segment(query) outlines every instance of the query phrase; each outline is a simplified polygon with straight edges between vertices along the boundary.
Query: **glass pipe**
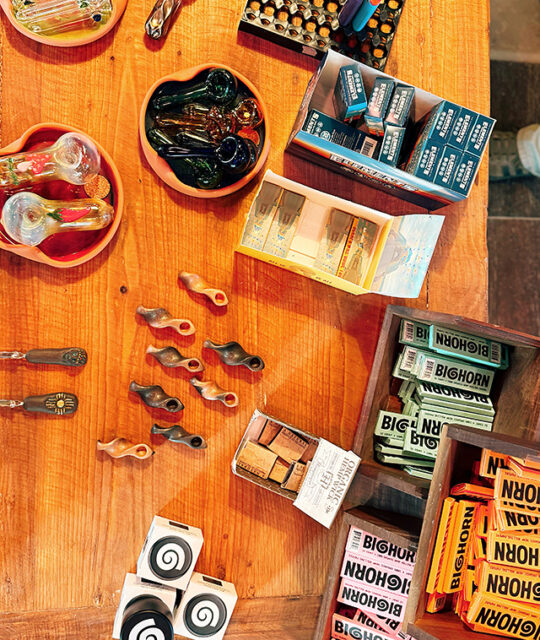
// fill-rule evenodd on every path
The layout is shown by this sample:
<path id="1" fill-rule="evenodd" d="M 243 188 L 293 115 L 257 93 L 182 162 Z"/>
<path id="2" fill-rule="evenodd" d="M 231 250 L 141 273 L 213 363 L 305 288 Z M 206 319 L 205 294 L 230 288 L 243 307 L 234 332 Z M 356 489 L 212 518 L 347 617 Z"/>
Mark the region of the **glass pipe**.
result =
<path id="1" fill-rule="evenodd" d="M 26 151 L 13 155 L 0 158 L 0 188 L 25 187 L 30 185 L 53 180 L 63 180 L 72 184 L 81 185 L 88 183 L 96 177 L 100 169 L 100 155 L 95 145 L 86 137 L 77 133 L 67 133 L 60 137 L 54 145 L 37 151 Z"/>
<path id="2" fill-rule="evenodd" d="M 244 173 L 252 169 L 258 159 L 258 154 L 256 146 L 252 141 L 236 135 L 230 135 L 223 140 L 220 145 L 216 148 L 210 146 L 207 148 L 190 149 L 178 146 L 163 146 L 158 149 L 158 154 L 166 159 L 179 159 L 200 157 L 204 156 L 217 159 L 226 171 L 236 174 Z"/>
<path id="3" fill-rule="evenodd" d="M 189 115 L 185 114 L 169 114 L 171 113 L 159 114 L 156 117 L 156 123 L 163 128 L 188 129 L 195 129 L 207 132 L 210 139 L 220 141 L 236 131 L 236 121 L 231 114 L 223 112 L 216 107 L 212 107 L 206 114 Z"/>
<path id="4" fill-rule="evenodd" d="M 181 106 L 189 102 L 203 100 L 222 105 L 231 103 L 236 97 L 237 93 L 237 82 L 233 74 L 224 69 L 218 68 L 210 70 L 208 74 L 206 80 L 193 86 L 189 89 L 172 95 L 166 95 L 158 97 L 153 100 L 153 106 L 157 109 L 162 109 Z"/>
<path id="5" fill-rule="evenodd" d="M 14 14 L 17 21 L 33 32 L 42 35 L 53 35 L 72 30 L 94 28 L 107 22 L 112 13 L 112 5 L 110 0 L 47 0 L 28 3 L 20 1 L 13 2 Z"/>
<path id="6" fill-rule="evenodd" d="M 218 187 L 223 177 L 223 171 L 217 160 L 210 158 L 198 157 L 196 158 L 186 158 L 179 160 L 169 162 L 171 168 L 180 181 L 195 183 L 198 188 L 205 189 L 213 189 Z M 147 131 L 147 136 L 151 143 L 158 149 L 163 146 L 174 147 L 174 140 L 164 132 L 155 128 Z M 199 145 L 205 144 L 207 149 L 212 143 L 205 138 L 201 137 L 197 140 Z M 195 134 L 177 134 L 184 136 L 190 135 L 192 138 Z"/>
<path id="7" fill-rule="evenodd" d="M 247 127 L 256 128 L 261 124 L 263 120 L 259 103 L 254 98 L 245 98 L 235 107 L 228 113 L 234 117 L 237 123 L 241 127 Z M 196 103 L 192 103 L 183 107 L 183 112 L 189 115 L 193 116 L 209 114 L 216 110 L 220 110 L 216 107 L 209 107 Z"/>
<path id="8" fill-rule="evenodd" d="M 182 0 L 157 0 L 145 24 L 145 30 L 148 36 L 154 39 L 159 39 L 166 36 L 173 20 L 174 15 L 181 5 Z"/>
<path id="9" fill-rule="evenodd" d="M 114 210 L 112 206 L 102 200 L 92 198 L 69 201 L 48 200 L 31 192 L 20 192 L 7 199 L 3 207 L 1 221 L 2 225 L 9 236 L 18 243 L 29 246 L 37 246 L 49 236 L 61 232 L 95 230 L 105 228 L 112 222 L 114 215 Z"/>

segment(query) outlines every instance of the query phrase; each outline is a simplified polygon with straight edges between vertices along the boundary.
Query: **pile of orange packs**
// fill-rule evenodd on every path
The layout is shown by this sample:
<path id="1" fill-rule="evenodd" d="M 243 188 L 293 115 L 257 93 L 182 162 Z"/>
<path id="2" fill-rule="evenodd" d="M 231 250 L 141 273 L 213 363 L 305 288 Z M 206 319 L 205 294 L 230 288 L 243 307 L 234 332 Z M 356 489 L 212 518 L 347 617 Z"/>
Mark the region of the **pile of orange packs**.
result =
<path id="1" fill-rule="evenodd" d="M 426 612 L 434 613 L 451 607 L 466 625 L 474 631 L 527 640 L 540 640 L 540 458 L 522 459 L 506 456 L 484 449 L 472 481 L 454 486 L 443 503 L 426 589 L 427 597 Z"/>

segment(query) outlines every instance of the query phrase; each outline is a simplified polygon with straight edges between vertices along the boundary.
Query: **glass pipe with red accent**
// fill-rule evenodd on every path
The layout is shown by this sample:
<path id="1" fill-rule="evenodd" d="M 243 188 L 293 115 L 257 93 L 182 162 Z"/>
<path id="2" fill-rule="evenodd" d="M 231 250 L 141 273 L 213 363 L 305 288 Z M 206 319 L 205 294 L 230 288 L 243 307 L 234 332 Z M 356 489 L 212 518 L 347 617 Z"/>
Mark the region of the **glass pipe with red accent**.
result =
<path id="1" fill-rule="evenodd" d="M 48 200 L 32 192 L 19 192 L 6 200 L 2 210 L 1 222 L 7 234 L 17 243 L 29 246 L 37 246 L 48 237 L 57 233 L 71 231 L 85 231 L 102 229 L 108 226 L 114 218 L 114 208 L 104 201 L 96 198 L 90 198 L 70 201 Z"/>
<path id="2" fill-rule="evenodd" d="M 101 161 L 99 153 L 94 143 L 84 135 L 76 133 L 66 133 L 59 138 L 55 144 L 47 148 L 34 151 L 25 151 L 12 155 L 0 158 L 0 189 L 27 187 L 31 185 L 54 180 L 62 180 L 77 185 L 82 185 L 94 179 L 99 173 Z"/>

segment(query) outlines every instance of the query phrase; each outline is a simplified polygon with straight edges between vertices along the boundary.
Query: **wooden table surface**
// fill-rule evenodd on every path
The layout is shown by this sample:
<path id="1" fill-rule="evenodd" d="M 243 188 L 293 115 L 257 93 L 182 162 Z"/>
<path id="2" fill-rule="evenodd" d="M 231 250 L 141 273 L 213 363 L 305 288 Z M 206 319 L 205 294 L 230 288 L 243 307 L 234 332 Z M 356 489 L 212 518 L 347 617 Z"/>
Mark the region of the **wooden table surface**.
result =
<path id="1" fill-rule="evenodd" d="M 89 365 L 73 371 L 4 362 L 0 367 L 0 395 L 6 398 L 62 390 L 78 393 L 81 408 L 73 418 L 42 417 L 4 410 L 1 419 L 0 514 L 0 639 L 108 639 L 125 572 L 132 571 L 154 513 L 201 527 L 205 540 L 198 570 L 234 582 L 240 598 L 227 638 L 309 639 L 313 631 L 336 530 L 327 531 L 279 497 L 232 475 L 229 463 L 255 406 L 347 448 L 351 445 L 385 306 L 391 300 L 372 295 L 356 297 L 233 252 L 258 181 L 228 199 L 206 201 L 187 198 L 164 186 L 141 156 L 137 130 L 139 107 L 150 84 L 163 75 L 207 61 L 232 65 L 254 82 L 269 107 L 272 144 L 268 167 L 293 179 L 391 213 L 419 211 L 411 206 L 282 153 L 305 88 L 318 62 L 236 31 L 244 0 L 186 0 L 167 40 L 160 47 L 143 38 L 143 26 L 152 1 L 130 0 L 125 15 L 112 33 L 88 47 L 65 50 L 39 45 L 23 37 L 1 16 L 0 142 L 4 146 L 36 122 L 55 121 L 79 127 L 99 141 L 113 157 L 122 175 L 126 194 L 125 216 L 114 242 L 92 262 L 71 270 L 56 270 L 0 251 L 2 348 L 82 346 L 89 351 Z M 405 81 L 482 112 L 489 113 L 488 4 L 485 0 L 407 0 L 386 71 Z M 487 263 L 485 235 L 487 172 L 485 161 L 468 201 L 441 210 L 447 217 L 422 294 L 411 305 L 485 320 Z M 207 375 L 240 395 L 240 407 L 232 410 L 202 401 L 181 371 L 166 371 L 144 356 L 148 344 L 174 344 L 187 354 L 200 355 L 205 336 L 220 341 L 236 339 L 267 362 L 261 375 L 228 369 L 206 352 Z M 144 384 L 157 383 L 186 402 L 184 426 L 207 437 L 209 449 L 200 453 L 149 435 L 153 421 L 172 422 L 146 407 L 127 388 L 132 378 Z M 193 321 L 198 333 L 190 339 L 151 330 L 134 316 L 137 305 L 162 306 Z M 176 280 L 179 269 L 200 273 L 230 294 L 229 308 L 221 314 L 183 290 Z M 96 440 L 117 436 L 151 444 L 157 452 L 150 461 L 114 460 L 96 452 Z"/>

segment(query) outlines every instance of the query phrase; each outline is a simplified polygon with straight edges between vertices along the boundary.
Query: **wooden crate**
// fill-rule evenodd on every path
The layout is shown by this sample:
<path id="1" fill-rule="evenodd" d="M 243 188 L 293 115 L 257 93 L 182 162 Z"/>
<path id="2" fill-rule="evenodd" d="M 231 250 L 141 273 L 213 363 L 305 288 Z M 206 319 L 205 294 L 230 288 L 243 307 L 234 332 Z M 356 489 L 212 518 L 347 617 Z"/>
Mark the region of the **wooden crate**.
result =
<path id="1" fill-rule="evenodd" d="M 527 335 L 501 327 L 452 315 L 389 305 L 386 310 L 352 450 L 362 457 L 362 463 L 358 474 L 401 491 L 425 499 L 429 490 L 429 481 L 419 478 L 412 477 L 402 470 L 381 464 L 374 459 L 373 446 L 373 433 L 379 410 L 393 410 L 389 403 L 393 367 L 399 352 L 403 346 L 398 341 L 400 323 L 403 318 L 463 331 L 501 342 L 511 346 L 510 365 L 506 371 L 498 371 L 490 396 L 495 404 L 496 414 L 492 432 L 510 435 L 527 440 L 538 440 L 540 436 L 540 338 Z M 353 493 L 349 491 L 349 499 L 356 504 Z"/>
<path id="2" fill-rule="evenodd" d="M 336 599 L 339 586 L 341 567 L 350 526 L 355 526 L 395 544 L 411 550 L 417 549 L 421 525 L 421 520 L 404 516 L 397 516 L 392 513 L 364 508 L 344 512 L 323 596 L 316 629 L 312 640 L 331 640 L 331 631 L 332 617 L 335 611 Z"/>
<path id="3" fill-rule="evenodd" d="M 404 630 L 418 640 L 492 640 L 496 636 L 470 631 L 453 612 L 430 614 L 425 612 L 426 595 L 425 588 L 431 564 L 431 558 L 436 537 L 443 500 L 449 495 L 449 490 L 453 485 L 470 479 L 474 462 L 480 459 L 482 449 L 486 448 L 502 454 L 525 458 L 540 455 L 540 442 L 527 442 L 507 435 L 491 433 L 453 425 L 447 425 L 444 430 L 434 471 L 433 479 L 426 506 L 424 521 L 418 546 L 417 560 L 414 571 L 404 619 Z M 513 420 L 511 426 L 517 423 Z"/>

